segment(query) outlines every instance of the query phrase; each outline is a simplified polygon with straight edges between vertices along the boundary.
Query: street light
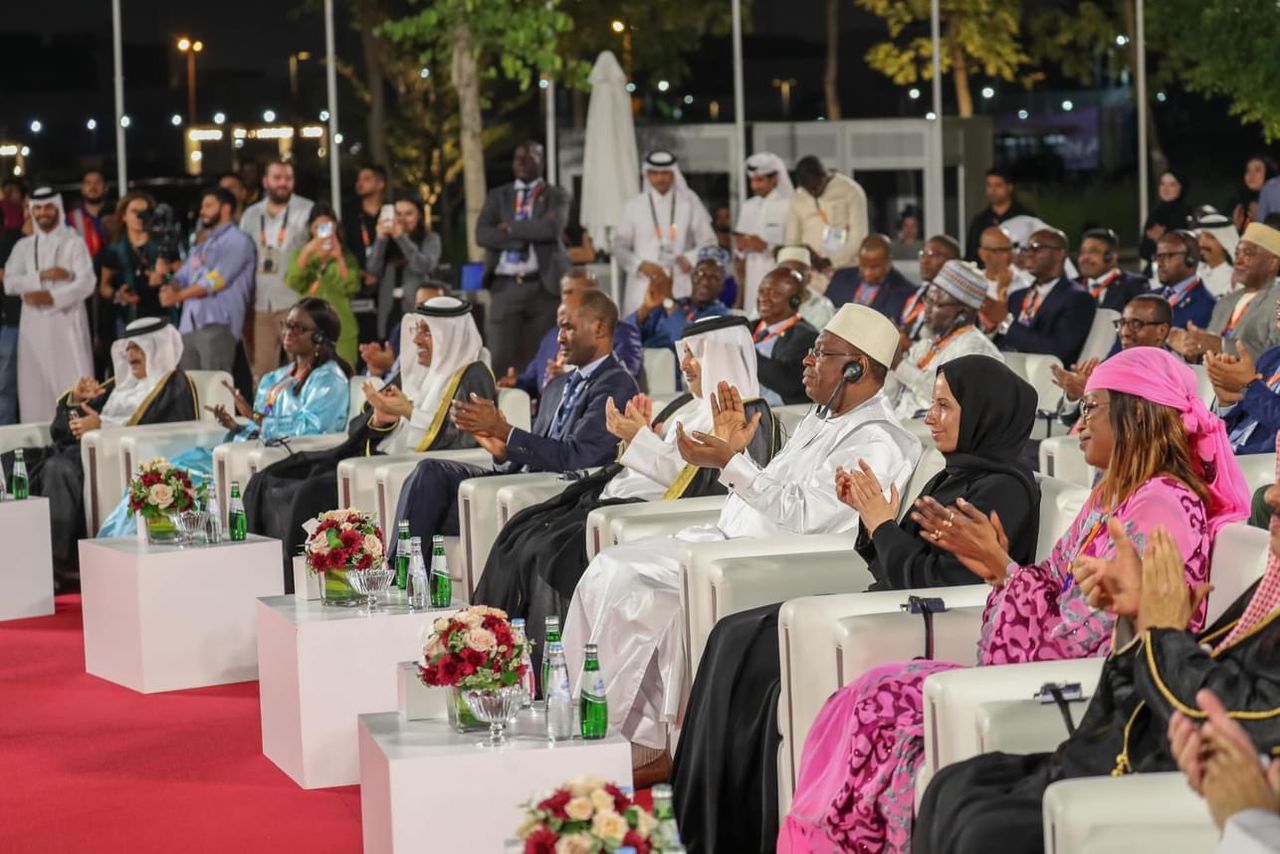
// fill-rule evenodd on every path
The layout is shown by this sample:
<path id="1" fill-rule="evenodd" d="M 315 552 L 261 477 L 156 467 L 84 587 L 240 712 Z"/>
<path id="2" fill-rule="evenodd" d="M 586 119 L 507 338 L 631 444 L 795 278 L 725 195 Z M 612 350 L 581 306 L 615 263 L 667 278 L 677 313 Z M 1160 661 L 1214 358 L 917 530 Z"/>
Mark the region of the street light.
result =
<path id="1" fill-rule="evenodd" d="M 93 118 L 89 118 L 86 123 L 86 128 L 90 131 L 94 131 L 97 127 L 97 121 Z"/>
<path id="2" fill-rule="evenodd" d="M 226 117 L 224 113 L 219 111 L 213 115 L 213 120 L 216 125 L 221 125 L 225 123 Z"/>
<path id="3" fill-rule="evenodd" d="M 788 79 L 773 79 L 770 84 L 775 88 L 779 89 L 780 95 L 782 112 L 784 117 L 789 117 L 791 112 L 791 100 L 792 90 L 798 81 L 793 78 Z"/>
<path id="4" fill-rule="evenodd" d="M 625 24 L 620 20 L 615 19 L 611 23 L 611 27 L 612 31 L 619 34 L 623 32 L 625 28 Z"/>
<path id="5" fill-rule="evenodd" d="M 196 124 L 196 75 L 195 64 L 196 54 L 202 52 L 204 48 L 203 41 L 196 39 L 194 40 L 187 36 L 182 36 L 177 41 L 176 46 L 178 51 L 186 55 L 187 67 L 188 99 L 188 124 Z"/>
<path id="6" fill-rule="evenodd" d="M 31 121 L 29 126 L 30 130 L 33 134 L 38 134 L 42 131 L 43 127 L 42 122 L 37 119 Z"/>
<path id="7" fill-rule="evenodd" d="M 272 109 L 268 109 L 263 112 L 262 117 L 265 122 L 270 123 L 276 121 L 276 114 Z"/>

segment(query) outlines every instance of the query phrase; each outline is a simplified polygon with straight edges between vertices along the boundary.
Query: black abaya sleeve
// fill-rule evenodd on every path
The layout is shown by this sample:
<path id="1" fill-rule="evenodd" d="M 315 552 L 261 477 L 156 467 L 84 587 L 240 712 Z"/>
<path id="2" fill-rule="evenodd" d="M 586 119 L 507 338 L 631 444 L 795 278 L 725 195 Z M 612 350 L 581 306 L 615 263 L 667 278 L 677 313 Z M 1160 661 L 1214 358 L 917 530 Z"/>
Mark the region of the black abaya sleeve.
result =
<path id="1" fill-rule="evenodd" d="M 182 370 L 175 370 L 166 377 L 155 394 L 142 404 L 132 418 L 130 424 L 154 424 L 196 420 L 198 416 L 198 405 L 197 394 L 187 375 Z"/>
<path id="2" fill-rule="evenodd" d="M 496 400 L 497 394 L 493 376 L 488 367 L 478 361 L 468 366 L 459 382 L 452 399 L 458 402 L 469 402 L 472 394 L 482 399 Z M 475 437 L 461 431 L 453 424 L 452 419 L 446 416 L 436 436 L 429 447 L 431 451 L 468 449 L 478 447 Z"/>
<path id="3" fill-rule="evenodd" d="M 926 543 L 915 523 L 908 519 L 901 524 L 883 523 L 871 536 L 876 557 L 868 566 L 877 580 L 876 589 L 905 589 L 977 583 L 980 579 L 949 552 Z M 1010 539 L 1010 552 L 1015 561 L 1026 563 L 1033 559 L 1038 527 L 1038 508 L 1030 505 L 1023 484 L 1011 475 L 997 472 L 978 476 L 953 493 L 945 487 L 933 497 L 945 504 L 952 504 L 960 496 L 985 513 L 997 512 Z"/>
<path id="4" fill-rule="evenodd" d="M 54 417 L 50 425 L 50 433 L 53 446 L 59 450 L 79 443 L 70 430 L 71 418 L 80 416 L 83 412 L 79 404 L 70 403 L 72 391 L 68 390 L 59 398 Z M 87 402 L 96 412 L 101 412 L 114 387 L 114 377 L 101 384 L 104 392 Z"/>

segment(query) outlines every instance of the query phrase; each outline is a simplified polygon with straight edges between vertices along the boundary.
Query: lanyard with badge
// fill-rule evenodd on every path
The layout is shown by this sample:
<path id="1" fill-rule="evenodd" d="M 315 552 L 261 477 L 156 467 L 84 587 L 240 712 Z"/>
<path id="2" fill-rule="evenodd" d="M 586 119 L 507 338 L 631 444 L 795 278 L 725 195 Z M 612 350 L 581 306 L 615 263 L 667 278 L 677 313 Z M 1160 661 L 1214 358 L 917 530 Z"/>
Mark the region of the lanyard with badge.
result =
<path id="1" fill-rule="evenodd" d="M 263 250 L 261 268 L 262 273 L 273 273 L 276 268 L 275 256 L 277 251 L 285 247 L 289 213 L 289 209 L 286 205 L 277 237 L 277 246 L 273 247 L 267 243 L 266 216 L 265 208 L 260 215 L 260 236 L 259 241 Z"/>
<path id="2" fill-rule="evenodd" d="M 813 196 L 815 206 L 818 215 L 822 221 L 823 227 L 821 246 L 823 251 L 828 254 L 838 251 L 846 242 L 848 235 L 848 229 L 835 227 L 830 224 L 830 220 L 828 215 L 821 205 L 818 196 Z"/>
<path id="3" fill-rule="evenodd" d="M 676 196 L 672 191 L 670 220 L 665 241 L 658 219 L 656 208 L 651 194 L 645 193 L 649 204 L 655 237 L 659 243 L 659 265 L 668 269 L 674 261 L 675 245 L 677 236 L 676 215 Z"/>

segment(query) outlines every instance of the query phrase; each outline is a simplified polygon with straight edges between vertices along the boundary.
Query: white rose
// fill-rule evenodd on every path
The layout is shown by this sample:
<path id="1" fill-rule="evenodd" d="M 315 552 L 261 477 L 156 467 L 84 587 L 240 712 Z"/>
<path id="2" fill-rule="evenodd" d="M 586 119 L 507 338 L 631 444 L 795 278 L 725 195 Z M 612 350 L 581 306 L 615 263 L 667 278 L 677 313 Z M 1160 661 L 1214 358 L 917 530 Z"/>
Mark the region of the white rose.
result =
<path id="1" fill-rule="evenodd" d="M 535 813 L 529 813 L 521 824 L 517 829 L 515 833 L 516 838 L 521 839 L 527 838 L 537 827 L 541 826 L 542 822 L 541 818 Z"/>
<path id="2" fill-rule="evenodd" d="M 583 833 L 562 836 L 557 842 L 555 849 L 555 854 L 592 854 L 596 847 L 595 841 L 590 835 Z"/>
<path id="3" fill-rule="evenodd" d="M 488 652 L 492 650 L 496 642 L 495 634 L 483 628 L 473 628 L 468 630 L 465 636 L 465 642 L 468 647 L 479 652 Z"/>
<path id="4" fill-rule="evenodd" d="M 483 622 L 483 615 L 473 610 L 469 610 L 459 615 L 459 620 L 469 628 L 475 629 L 481 626 Z"/>
<path id="5" fill-rule="evenodd" d="M 587 796 L 597 789 L 602 789 L 605 784 L 603 779 L 596 777 L 584 775 L 573 778 L 566 782 L 566 787 L 572 796 Z"/>
<path id="6" fill-rule="evenodd" d="M 447 617 L 440 617 L 435 620 L 433 628 L 436 633 L 442 633 L 448 628 L 450 621 Z"/>
<path id="7" fill-rule="evenodd" d="M 174 493 L 172 488 L 165 484 L 155 484 L 149 488 L 149 501 L 160 509 L 164 509 L 168 507 L 173 503 L 174 497 Z"/>
<path id="8" fill-rule="evenodd" d="M 657 827 L 657 821 L 648 811 L 642 810 L 637 810 L 637 824 L 636 829 L 640 836 L 647 839 Z"/>
<path id="9" fill-rule="evenodd" d="M 612 796 L 602 788 L 598 788 L 591 792 L 589 796 L 592 803 L 597 813 L 614 811 L 614 801 Z"/>
<path id="10" fill-rule="evenodd" d="M 593 811 L 593 807 L 589 798 L 582 796 L 571 798 L 565 808 L 566 813 L 570 819 L 578 821 L 585 821 L 591 818 Z"/>
<path id="11" fill-rule="evenodd" d="M 363 539 L 363 547 L 366 552 L 375 557 L 380 556 L 383 552 L 382 540 L 374 535 L 366 535 Z"/>
<path id="12" fill-rule="evenodd" d="M 429 659 L 442 654 L 446 651 L 444 647 L 437 639 L 431 641 L 426 647 L 425 652 L 425 656 Z"/>
<path id="13" fill-rule="evenodd" d="M 601 839 L 621 841 L 630 828 L 625 818 L 616 812 L 608 811 L 606 812 L 598 812 L 593 819 L 592 832 Z"/>

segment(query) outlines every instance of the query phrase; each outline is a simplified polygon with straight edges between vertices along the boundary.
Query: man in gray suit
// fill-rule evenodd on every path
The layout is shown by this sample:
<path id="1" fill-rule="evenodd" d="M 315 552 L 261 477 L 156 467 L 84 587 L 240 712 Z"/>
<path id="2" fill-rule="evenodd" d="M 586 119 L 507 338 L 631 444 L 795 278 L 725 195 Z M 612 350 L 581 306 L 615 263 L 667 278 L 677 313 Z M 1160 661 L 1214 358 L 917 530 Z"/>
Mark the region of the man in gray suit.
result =
<path id="1" fill-rule="evenodd" d="M 532 140 L 517 145 L 513 157 L 514 183 L 495 188 L 488 195 L 476 223 L 476 243 L 485 249 L 484 283 L 491 293 L 486 332 L 495 376 L 503 376 L 511 366 L 520 371 L 537 350 L 543 335 L 555 325 L 559 296 L 559 281 L 570 264 L 563 239 L 570 203 L 570 193 L 543 180 L 544 153 L 542 145 Z"/>

